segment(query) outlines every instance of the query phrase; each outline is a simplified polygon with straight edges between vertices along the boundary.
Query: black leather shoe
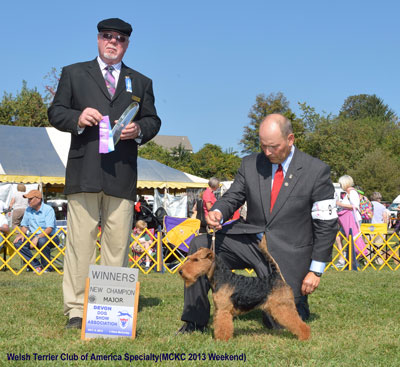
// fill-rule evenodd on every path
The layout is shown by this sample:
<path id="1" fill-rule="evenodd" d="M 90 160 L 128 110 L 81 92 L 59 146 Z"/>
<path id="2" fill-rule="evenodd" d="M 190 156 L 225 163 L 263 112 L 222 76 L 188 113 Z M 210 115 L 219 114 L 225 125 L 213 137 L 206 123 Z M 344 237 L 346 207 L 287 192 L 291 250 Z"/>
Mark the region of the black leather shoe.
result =
<path id="1" fill-rule="evenodd" d="M 182 326 L 177 332 L 176 335 L 181 334 L 192 333 L 196 331 L 203 333 L 206 331 L 206 326 L 197 325 L 196 323 L 192 322 L 185 322 Z"/>
<path id="2" fill-rule="evenodd" d="M 69 320 L 65 327 L 67 329 L 71 329 L 75 328 L 80 329 L 82 328 L 82 318 L 80 317 L 74 317 L 70 319 Z"/>

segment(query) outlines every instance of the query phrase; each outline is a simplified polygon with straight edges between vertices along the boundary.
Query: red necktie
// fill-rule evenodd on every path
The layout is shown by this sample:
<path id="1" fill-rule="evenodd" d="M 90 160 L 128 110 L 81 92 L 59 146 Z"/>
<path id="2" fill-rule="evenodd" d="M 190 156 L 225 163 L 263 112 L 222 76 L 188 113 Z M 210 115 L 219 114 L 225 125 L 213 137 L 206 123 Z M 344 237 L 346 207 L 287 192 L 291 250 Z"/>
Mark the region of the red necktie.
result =
<path id="1" fill-rule="evenodd" d="M 270 212 L 272 212 L 272 210 L 278 195 L 284 179 L 283 173 L 282 166 L 280 163 L 274 177 L 273 186 L 271 191 L 271 195 Z"/>

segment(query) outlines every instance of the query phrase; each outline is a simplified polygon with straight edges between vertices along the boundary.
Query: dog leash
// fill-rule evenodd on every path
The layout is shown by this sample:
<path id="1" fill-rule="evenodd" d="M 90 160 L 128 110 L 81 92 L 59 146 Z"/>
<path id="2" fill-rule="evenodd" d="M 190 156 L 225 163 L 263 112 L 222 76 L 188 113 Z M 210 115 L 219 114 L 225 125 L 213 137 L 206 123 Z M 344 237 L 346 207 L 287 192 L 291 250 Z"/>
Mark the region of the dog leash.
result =
<path id="1" fill-rule="evenodd" d="M 207 231 L 209 235 L 211 232 L 212 236 L 211 246 L 211 250 L 215 255 L 215 246 L 216 230 L 214 229 L 210 229 L 207 225 Z"/>

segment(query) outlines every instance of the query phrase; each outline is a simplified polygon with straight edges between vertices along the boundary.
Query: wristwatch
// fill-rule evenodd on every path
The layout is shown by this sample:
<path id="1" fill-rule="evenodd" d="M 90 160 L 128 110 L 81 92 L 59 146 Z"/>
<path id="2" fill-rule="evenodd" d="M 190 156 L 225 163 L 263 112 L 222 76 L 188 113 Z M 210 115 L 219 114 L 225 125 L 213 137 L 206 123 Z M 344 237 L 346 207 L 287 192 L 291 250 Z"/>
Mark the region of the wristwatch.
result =
<path id="1" fill-rule="evenodd" d="M 321 277 L 323 273 L 314 271 L 312 271 L 317 277 Z"/>

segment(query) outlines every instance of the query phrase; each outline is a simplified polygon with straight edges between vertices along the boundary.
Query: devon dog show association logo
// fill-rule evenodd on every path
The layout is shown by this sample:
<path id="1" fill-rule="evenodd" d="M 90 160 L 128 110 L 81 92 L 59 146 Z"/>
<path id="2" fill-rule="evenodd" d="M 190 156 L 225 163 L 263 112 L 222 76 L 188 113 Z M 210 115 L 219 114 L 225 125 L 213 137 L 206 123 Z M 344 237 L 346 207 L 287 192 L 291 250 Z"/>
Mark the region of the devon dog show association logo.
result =
<path id="1" fill-rule="evenodd" d="M 132 317 L 128 312 L 123 312 L 119 311 L 117 317 L 118 315 L 118 320 L 119 326 L 123 329 L 127 328 L 129 323 L 129 318 L 133 318 Z"/>

